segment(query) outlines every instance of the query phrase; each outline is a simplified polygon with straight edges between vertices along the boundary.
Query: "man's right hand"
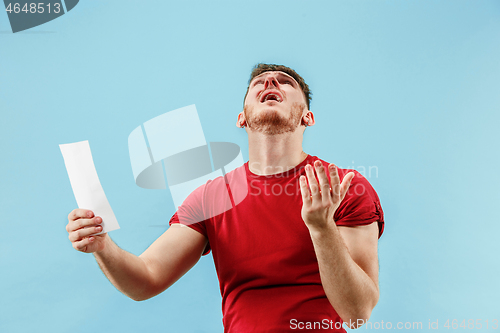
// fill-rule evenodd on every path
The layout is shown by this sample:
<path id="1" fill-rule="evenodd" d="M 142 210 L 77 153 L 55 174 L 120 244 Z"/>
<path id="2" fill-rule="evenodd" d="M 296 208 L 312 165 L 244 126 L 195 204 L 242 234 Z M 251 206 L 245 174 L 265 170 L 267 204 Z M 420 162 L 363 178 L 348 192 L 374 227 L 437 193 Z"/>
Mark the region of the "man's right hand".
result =
<path id="1" fill-rule="evenodd" d="M 137 301 L 148 299 L 160 293 L 169 287 L 190 269 L 200 258 L 208 243 L 208 239 L 201 233 L 189 227 L 175 223 L 170 227 L 139 256 L 130 253 L 118 247 L 106 233 L 94 235 L 102 230 L 102 218 L 94 215 L 92 211 L 84 209 L 75 209 L 68 216 L 69 223 L 66 228 L 73 246 L 76 250 L 87 253 L 94 253 L 95 258 L 105 275 L 116 288 L 129 297 Z"/>
<path id="2" fill-rule="evenodd" d="M 102 217 L 95 217 L 93 211 L 82 209 L 74 209 L 68 216 L 68 223 L 65 229 L 70 233 L 68 237 L 72 244 L 73 248 L 79 251 L 87 253 L 91 253 L 104 250 L 107 233 L 96 235 L 94 234 L 102 231 Z"/>

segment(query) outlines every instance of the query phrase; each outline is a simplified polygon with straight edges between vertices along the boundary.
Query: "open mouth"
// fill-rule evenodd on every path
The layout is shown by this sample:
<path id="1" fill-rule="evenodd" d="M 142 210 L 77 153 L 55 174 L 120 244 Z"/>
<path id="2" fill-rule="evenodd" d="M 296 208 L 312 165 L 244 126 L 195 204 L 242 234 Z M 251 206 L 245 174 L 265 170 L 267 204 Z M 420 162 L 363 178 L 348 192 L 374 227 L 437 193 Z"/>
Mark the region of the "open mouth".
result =
<path id="1" fill-rule="evenodd" d="M 272 91 L 268 91 L 270 92 L 264 92 L 266 93 L 262 94 L 260 101 L 262 103 L 272 100 L 279 102 L 282 102 L 283 99 L 280 93 Z"/>

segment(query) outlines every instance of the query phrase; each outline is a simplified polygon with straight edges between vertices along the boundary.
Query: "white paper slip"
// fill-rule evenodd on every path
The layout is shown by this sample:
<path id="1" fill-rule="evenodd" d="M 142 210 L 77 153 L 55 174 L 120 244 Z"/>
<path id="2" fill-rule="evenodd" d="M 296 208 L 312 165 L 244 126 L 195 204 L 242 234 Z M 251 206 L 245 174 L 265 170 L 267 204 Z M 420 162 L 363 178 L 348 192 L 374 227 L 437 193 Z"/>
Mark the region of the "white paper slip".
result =
<path id="1" fill-rule="evenodd" d="M 105 233 L 120 228 L 115 216 L 105 194 L 98 177 L 92 157 L 88 141 L 76 142 L 78 143 L 63 144 L 59 145 L 62 153 L 72 188 L 79 208 L 92 210 L 96 216 L 100 216 L 102 220 L 103 231 L 97 234 Z"/>

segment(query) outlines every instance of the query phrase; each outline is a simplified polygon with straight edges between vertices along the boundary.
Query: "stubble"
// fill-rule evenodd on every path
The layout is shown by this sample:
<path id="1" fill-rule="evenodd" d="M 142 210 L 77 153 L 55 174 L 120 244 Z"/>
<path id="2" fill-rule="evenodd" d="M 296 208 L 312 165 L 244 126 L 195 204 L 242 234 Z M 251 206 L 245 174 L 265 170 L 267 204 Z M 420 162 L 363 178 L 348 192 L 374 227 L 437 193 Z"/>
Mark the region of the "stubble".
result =
<path id="1" fill-rule="evenodd" d="M 273 135 L 282 134 L 295 131 L 295 130 L 300 124 L 301 117 L 306 105 L 301 103 L 296 102 L 291 105 L 291 111 L 288 117 L 284 117 L 276 110 L 269 110 L 258 115 L 254 115 L 253 107 L 244 106 L 244 111 L 246 122 L 249 129 L 269 135 Z"/>

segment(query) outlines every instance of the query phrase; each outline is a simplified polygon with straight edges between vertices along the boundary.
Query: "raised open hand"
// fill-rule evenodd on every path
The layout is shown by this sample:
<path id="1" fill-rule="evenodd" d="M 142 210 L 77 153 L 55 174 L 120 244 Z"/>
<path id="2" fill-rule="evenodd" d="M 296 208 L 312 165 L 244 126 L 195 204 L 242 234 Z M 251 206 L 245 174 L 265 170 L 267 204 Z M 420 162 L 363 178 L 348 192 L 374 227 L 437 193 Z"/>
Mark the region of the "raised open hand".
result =
<path id="1" fill-rule="evenodd" d="M 308 164 L 305 166 L 306 176 L 300 176 L 300 186 L 303 204 L 301 212 L 301 216 L 308 228 L 321 229 L 325 227 L 333 221 L 333 217 L 335 212 L 344 198 L 346 194 L 351 182 L 354 177 L 354 173 L 350 172 L 344 176 L 342 183 L 340 183 L 337 167 L 333 164 L 329 164 L 328 168 L 329 178 L 321 161 L 317 160 L 314 164 L 314 168 Z M 317 179 L 314 171 L 316 171 Z"/>

